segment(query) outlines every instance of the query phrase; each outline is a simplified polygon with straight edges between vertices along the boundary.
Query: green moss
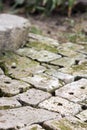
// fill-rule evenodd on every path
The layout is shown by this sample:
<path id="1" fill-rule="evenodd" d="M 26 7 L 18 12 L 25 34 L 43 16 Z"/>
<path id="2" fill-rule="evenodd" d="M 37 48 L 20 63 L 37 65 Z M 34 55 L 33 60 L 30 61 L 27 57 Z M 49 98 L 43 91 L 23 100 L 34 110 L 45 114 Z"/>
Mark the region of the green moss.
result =
<path id="1" fill-rule="evenodd" d="M 31 34 L 32 33 L 41 35 L 42 34 L 42 30 L 41 30 L 34 26 L 33 25 L 30 29 Z"/>
<path id="2" fill-rule="evenodd" d="M 12 108 L 9 106 L 0 106 L 0 110 L 4 110 Z"/>
<path id="3" fill-rule="evenodd" d="M 39 50 L 45 50 L 56 53 L 58 52 L 57 48 L 54 47 L 50 45 L 44 44 L 46 43 L 34 42 L 30 42 L 32 43 L 27 43 L 26 46 L 31 48 L 31 47 L 36 49 Z"/>
<path id="4" fill-rule="evenodd" d="M 87 128 L 87 124 L 85 123 L 77 122 L 78 126 L 82 127 L 83 128 Z"/>
<path id="5" fill-rule="evenodd" d="M 64 124 L 66 123 L 62 120 L 58 122 L 53 122 L 54 125 L 58 128 L 60 128 L 60 130 L 72 130 L 69 125 L 66 125 L 69 123 Z M 68 122 L 68 121 L 67 120 L 67 122 Z"/>
<path id="6" fill-rule="evenodd" d="M 32 128 L 30 129 L 32 130 L 37 130 L 37 126 L 36 126 Z"/>

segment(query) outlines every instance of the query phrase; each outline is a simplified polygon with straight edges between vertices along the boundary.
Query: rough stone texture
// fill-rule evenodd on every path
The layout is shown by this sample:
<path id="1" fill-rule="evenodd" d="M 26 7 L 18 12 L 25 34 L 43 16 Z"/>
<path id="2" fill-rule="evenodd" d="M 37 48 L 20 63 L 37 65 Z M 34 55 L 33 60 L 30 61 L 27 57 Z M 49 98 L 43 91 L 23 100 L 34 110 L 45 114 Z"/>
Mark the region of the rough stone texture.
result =
<path id="1" fill-rule="evenodd" d="M 28 105 L 37 106 L 38 104 L 39 103 L 44 100 L 52 96 L 51 95 L 51 94 L 48 93 L 40 90 L 35 89 L 31 89 L 26 92 L 22 94 L 17 95 L 16 98 L 17 100 L 18 98 L 18 101 L 22 102 L 24 104 Z"/>
<path id="2" fill-rule="evenodd" d="M 39 106 L 40 108 L 44 108 L 48 110 L 54 111 L 62 114 L 63 115 L 67 115 L 67 116 L 71 115 L 75 115 L 76 114 L 80 111 L 81 111 L 81 106 L 77 104 L 74 104 L 74 103 L 62 98 L 58 97 L 51 97 L 51 98 L 40 103 Z"/>
<path id="3" fill-rule="evenodd" d="M 83 111 L 77 115 L 75 116 L 77 117 L 82 121 L 86 122 L 87 124 L 87 110 L 85 110 Z"/>
<path id="4" fill-rule="evenodd" d="M 10 78 L 6 76 L 2 75 L 1 77 L 0 75 L 0 96 L 10 96 L 15 95 L 24 91 L 25 91 L 30 88 L 30 85 L 26 83 L 21 81 L 13 80 Z"/>
<path id="5" fill-rule="evenodd" d="M 64 73 L 67 73 L 72 75 L 76 77 L 87 78 L 87 63 L 83 63 L 79 65 L 73 65 L 72 67 L 68 67 L 60 69 L 58 70 Z"/>
<path id="6" fill-rule="evenodd" d="M 26 43 L 26 47 L 16 50 L 17 53 L 6 51 L 1 52 L 0 57 L 0 110 L 0 125 L 0 130 L 37 130 L 65 130 L 86 130 L 87 128 L 87 71 L 87 47 L 86 43 L 78 45 L 77 43 L 68 43 L 60 44 L 54 40 L 50 40 L 42 36 L 33 35 L 33 34 L 28 37 L 30 38 L 29 43 Z M 42 128 L 39 126 L 41 124 Z"/>
<path id="7" fill-rule="evenodd" d="M 40 74 L 42 75 L 38 74 L 40 75 L 35 75 L 32 77 L 30 77 L 22 78 L 22 80 L 27 82 L 31 84 L 36 88 L 38 88 L 42 90 L 44 90 L 50 92 L 51 92 L 60 87 L 61 85 L 58 79 L 54 77 L 49 76 L 45 74 Z"/>
<path id="8" fill-rule="evenodd" d="M 60 97 L 66 98 L 71 101 L 76 102 L 80 102 L 84 101 L 87 97 L 87 79 L 82 79 L 77 81 L 76 81 L 66 85 L 63 87 L 57 90 L 56 91 L 56 95 L 58 96 L 62 96 Z"/>
<path id="9" fill-rule="evenodd" d="M 51 62 L 49 62 L 53 65 L 56 65 L 57 67 L 57 65 L 61 67 L 69 67 L 75 64 L 75 59 L 74 58 L 70 59 L 72 58 L 63 57 L 63 58 L 58 59 Z"/>
<path id="10" fill-rule="evenodd" d="M 38 51 L 33 48 L 22 48 L 24 49 L 19 49 L 17 52 L 18 54 L 26 56 L 33 59 L 34 60 L 36 60 L 40 62 L 49 62 L 53 60 L 61 58 L 61 56 L 57 54 L 53 53 L 49 51 L 44 50 Z"/>
<path id="11" fill-rule="evenodd" d="M 24 18 L 22 18 L 18 16 L 7 14 L 1 14 L 0 17 L 0 50 L 15 50 L 21 46 L 23 46 L 25 43 L 27 39 L 29 30 L 30 24 L 28 20 Z"/>
<path id="12" fill-rule="evenodd" d="M 0 75 L 3 75 L 4 73 L 0 67 Z"/>
<path id="13" fill-rule="evenodd" d="M 63 43 L 58 46 L 58 49 L 64 48 L 63 49 L 65 48 L 68 49 L 75 51 L 79 51 L 78 50 L 84 49 L 84 46 L 73 43 L 69 42 L 65 43 Z"/>
<path id="14" fill-rule="evenodd" d="M 75 77 L 69 74 L 60 72 L 59 71 L 58 69 L 54 70 L 56 69 L 50 69 L 46 71 L 47 74 L 57 78 L 65 82 L 65 83 L 69 83 L 74 81 Z"/>
<path id="15" fill-rule="evenodd" d="M 50 112 L 46 110 L 42 109 L 38 109 L 30 107 L 26 107 L 28 106 L 19 108 L 7 110 L 1 110 L 0 113 L 0 129 L 2 130 L 6 130 L 11 129 L 18 130 L 18 128 L 21 128 L 27 125 L 30 125 L 34 123 L 34 124 L 39 122 L 40 123 L 47 120 L 54 119 L 60 116 L 59 115 L 59 114 L 54 112 Z"/>
<path id="16" fill-rule="evenodd" d="M 39 35 L 31 33 L 29 33 L 29 41 L 31 42 L 35 42 L 33 41 L 43 43 L 47 45 L 49 45 L 56 46 L 56 48 L 59 44 L 58 41 L 50 38 Z"/>
<path id="17" fill-rule="evenodd" d="M 79 53 L 68 48 L 58 48 L 58 53 L 62 55 L 70 58 L 74 58 L 74 60 L 80 60 L 86 58 L 86 55 Z"/>
<path id="18" fill-rule="evenodd" d="M 39 125 L 35 124 L 34 125 L 28 126 L 25 127 L 20 129 L 21 130 L 46 130 L 44 129 Z"/>
<path id="19" fill-rule="evenodd" d="M 19 79 L 24 77 L 31 76 L 31 75 L 40 73 L 46 70 L 46 68 L 40 65 L 38 62 L 30 60 L 29 58 L 25 57 L 21 57 L 13 53 L 9 54 L 11 53 L 7 54 L 9 53 L 5 53 L 5 56 L 2 56 L 3 60 L 5 60 L 5 64 L 8 69 L 7 70 L 9 75 L 14 78 Z"/>
<path id="20" fill-rule="evenodd" d="M 57 130 L 87 130 L 87 124 L 82 122 L 76 118 L 72 117 L 67 117 L 69 118 L 62 118 L 54 120 L 52 120 L 44 122 L 43 126 L 48 130 L 48 129 Z"/>
<path id="21" fill-rule="evenodd" d="M 0 99 L 0 109 L 5 109 L 12 108 L 21 107 L 21 105 L 15 98 L 9 97 L 3 97 L 1 98 Z"/>

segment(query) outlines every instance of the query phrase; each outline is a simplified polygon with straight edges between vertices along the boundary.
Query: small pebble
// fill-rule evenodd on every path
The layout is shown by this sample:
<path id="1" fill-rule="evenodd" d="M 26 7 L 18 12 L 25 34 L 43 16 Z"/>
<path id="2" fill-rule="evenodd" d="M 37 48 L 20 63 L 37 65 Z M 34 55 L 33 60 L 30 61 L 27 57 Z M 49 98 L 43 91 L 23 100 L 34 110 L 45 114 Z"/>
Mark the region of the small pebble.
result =
<path id="1" fill-rule="evenodd" d="M 15 62 L 13 62 L 11 66 L 11 68 L 16 68 L 17 67 Z"/>

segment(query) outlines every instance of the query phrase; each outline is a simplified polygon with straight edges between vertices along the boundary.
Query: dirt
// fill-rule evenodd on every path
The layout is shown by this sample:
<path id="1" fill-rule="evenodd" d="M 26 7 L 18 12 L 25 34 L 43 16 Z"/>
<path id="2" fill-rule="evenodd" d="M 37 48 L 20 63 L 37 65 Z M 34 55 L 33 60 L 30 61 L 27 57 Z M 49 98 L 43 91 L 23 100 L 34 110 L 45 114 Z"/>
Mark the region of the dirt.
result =
<path id="1" fill-rule="evenodd" d="M 29 20 L 30 20 L 32 25 L 31 30 L 31 32 L 38 34 L 40 34 L 50 37 L 54 39 L 57 39 L 60 43 L 64 43 L 68 41 L 81 43 L 82 42 L 87 42 L 87 12 L 83 13 L 79 13 L 74 15 L 70 18 L 69 18 L 66 16 L 61 16 L 58 14 L 52 14 L 52 15 L 48 17 L 39 15 L 31 15 L 29 16 Z"/>

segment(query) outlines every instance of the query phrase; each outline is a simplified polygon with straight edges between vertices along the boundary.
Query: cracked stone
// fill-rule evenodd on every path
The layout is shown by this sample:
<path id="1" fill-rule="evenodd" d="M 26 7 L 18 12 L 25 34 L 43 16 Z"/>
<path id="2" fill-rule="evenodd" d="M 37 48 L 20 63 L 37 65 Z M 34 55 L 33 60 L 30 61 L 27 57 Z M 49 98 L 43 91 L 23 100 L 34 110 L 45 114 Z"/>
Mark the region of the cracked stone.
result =
<path id="1" fill-rule="evenodd" d="M 48 129 L 57 130 L 87 130 L 87 124 L 82 122 L 78 119 L 74 117 L 65 117 L 67 118 L 62 118 L 54 120 L 47 121 L 43 123 L 43 126 L 48 130 Z"/>
<path id="2" fill-rule="evenodd" d="M 0 50 L 15 50 L 21 46 L 22 46 L 24 45 L 26 40 L 27 40 L 28 36 L 29 28 L 30 28 L 30 24 L 29 20 L 26 19 L 15 15 L 7 14 L 0 14 Z"/>
<path id="3" fill-rule="evenodd" d="M 81 106 L 72 102 L 69 101 L 60 97 L 51 97 L 51 98 L 40 103 L 39 106 L 40 108 L 44 108 L 48 110 L 57 112 L 63 115 L 69 116 L 70 115 L 74 115 L 78 113 L 80 110 L 81 112 Z"/>
<path id="4" fill-rule="evenodd" d="M 40 63 L 37 62 L 29 59 L 29 58 L 21 56 L 23 57 L 21 57 L 11 52 L 5 52 L 5 56 L 0 57 L 0 59 L 1 59 L 5 60 L 5 64 L 8 69 L 7 68 L 7 73 L 12 77 L 18 79 L 22 78 L 23 77 L 29 76 L 30 74 L 30 76 L 37 73 L 40 73 L 46 70 L 46 68 L 38 64 Z"/>
<path id="5" fill-rule="evenodd" d="M 60 96 L 74 102 L 80 102 L 84 101 L 87 97 L 87 79 L 83 79 L 76 81 L 66 85 L 61 88 L 57 90 L 56 91 L 56 95 L 59 96 Z"/>
<path id="6" fill-rule="evenodd" d="M 26 77 L 30 75 L 30 76 L 34 74 L 40 73 L 46 70 L 46 68 L 40 65 L 39 64 L 38 62 L 28 59 L 30 58 L 24 57 L 22 55 L 22 57 L 15 54 L 16 53 L 10 52 L 5 52 L 5 56 L 0 57 L 1 60 L 2 58 L 5 62 L 5 64 L 8 69 L 7 70 L 7 74 L 8 74 L 12 77 L 18 79 L 23 78 L 21 77 Z"/>
<path id="7" fill-rule="evenodd" d="M 34 125 L 23 127 L 25 128 L 18 129 L 21 130 L 46 130 L 40 126 L 41 125 L 35 124 Z"/>
<path id="8" fill-rule="evenodd" d="M 56 69 L 48 69 L 45 73 L 52 76 L 57 78 L 65 82 L 65 83 L 69 83 L 74 81 L 75 77 L 69 74 L 60 72 L 59 71 L 58 69 L 54 70 Z"/>
<path id="9" fill-rule="evenodd" d="M 25 91 L 30 88 L 30 85 L 22 81 L 14 80 L 6 76 L 2 75 L 1 77 L 0 75 L 0 96 L 10 96 L 15 95 L 24 91 Z"/>
<path id="10" fill-rule="evenodd" d="M 38 88 L 42 90 L 48 91 L 49 92 L 53 92 L 53 91 L 61 86 L 61 84 L 57 78 L 44 74 L 38 74 L 40 75 L 35 75 L 32 77 L 30 77 L 22 78 L 22 80 L 27 82 L 31 84 L 36 88 Z"/>
<path id="11" fill-rule="evenodd" d="M 1 98 L 0 99 L 0 109 L 7 109 L 12 108 L 21 107 L 21 104 L 15 99 L 11 97 L 3 97 Z"/>
<path id="12" fill-rule="evenodd" d="M 69 42 L 65 43 L 63 43 L 57 47 L 59 48 L 57 49 L 64 48 L 69 49 L 74 51 L 78 51 L 79 50 L 84 49 L 84 46 L 73 43 Z"/>
<path id="13" fill-rule="evenodd" d="M 79 65 L 74 65 L 71 67 L 63 68 L 59 69 L 60 72 L 61 70 L 61 72 L 70 74 L 76 77 L 87 78 L 87 62 L 85 63 L 83 63 Z"/>
<path id="14" fill-rule="evenodd" d="M 86 122 L 87 124 L 87 110 L 85 110 L 76 115 L 76 117 L 80 119 L 82 121 Z"/>
<path id="15" fill-rule="evenodd" d="M 12 129 L 17 130 L 26 126 L 27 125 L 35 124 L 39 122 L 40 123 L 41 123 L 47 120 L 54 119 L 60 116 L 58 113 L 52 112 L 42 109 L 38 109 L 27 106 L 26 107 L 16 108 L 15 109 L 3 110 L 0 111 L 0 128 L 1 130 L 5 130 Z"/>
<path id="16" fill-rule="evenodd" d="M 26 47 L 33 48 L 39 51 L 42 50 L 51 51 L 49 52 L 57 53 L 58 51 L 56 47 L 51 45 L 50 43 L 48 46 L 48 44 L 40 42 L 35 42 L 37 41 L 33 42 L 30 42 L 26 44 Z"/>
<path id="17" fill-rule="evenodd" d="M 30 89 L 26 92 L 18 95 L 17 94 L 16 99 L 17 99 L 25 104 L 35 106 L 39 105 L 37 104 L 44 100 L 49 98 L 50 96 L 51 98 L 51 94 L 48 93 L 37 89 L 32 89 L 34 88 Z"/>
<path id="18" fill-rule="evenodd" d="M 63 67 L 69 67 L 75 64 L 75 59 L 74 58 L 70 59 L 72 58 L 63 57 L 63 58 L 58 59 L 51 62 L 49 62 L 53 65 L 57 65 Z"/>
<path id="19" fill-rule="evenodd" d="M 74 58 L 74 60 L 81 60 L 86 58 L 86 55 L 79 53 L 68 48 L 58 48 L 58 53 L 62 55 L 70 58 Z"/>
<path id="20" fill-rule="evenodd" d="M 49 52 L 51 51 L 42 50 L 38 51 L 33 48 L 25 48 L 17 50 L 17 52 L 18 54 L 26 56 L 34 60 L 36 60 L 40 62 L 49 62 L 53 60 L 61 58 L 61 56 L 55 53 Z"/>

